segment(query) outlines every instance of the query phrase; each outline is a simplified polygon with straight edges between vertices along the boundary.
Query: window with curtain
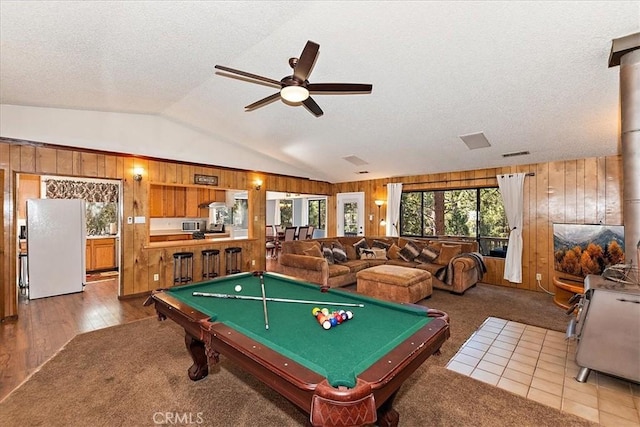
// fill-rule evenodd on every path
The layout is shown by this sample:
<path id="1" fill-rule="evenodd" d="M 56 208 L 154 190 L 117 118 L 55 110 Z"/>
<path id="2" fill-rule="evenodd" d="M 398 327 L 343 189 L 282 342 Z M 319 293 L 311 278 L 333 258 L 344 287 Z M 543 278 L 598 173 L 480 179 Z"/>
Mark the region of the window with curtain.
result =
<path id="1" fill-rule="evenodd" d="M 486 188 L 482 188 L 403 192 L 401 198 L 400 221 L 400 235 L 410 237 L 423 237 L 450 236 L 472 238 L 477 239 L 483 255 L 489 255 L 490 251 L 505 246 L 508 240 L 508 228 L 507 221 L 500 195 L 497 187 Z"/>
<path id="2" fill-rule="evenodd" d="M 104 235 L 117 234 L 119 185 L 115 183 L 99 182 L 92 180 L 70 179 L 48 179 L 44 180 L 46 191 L 46 198 L 53 199 L 83 199 L 86 203 L 86 227 L 88 235 Z"/>

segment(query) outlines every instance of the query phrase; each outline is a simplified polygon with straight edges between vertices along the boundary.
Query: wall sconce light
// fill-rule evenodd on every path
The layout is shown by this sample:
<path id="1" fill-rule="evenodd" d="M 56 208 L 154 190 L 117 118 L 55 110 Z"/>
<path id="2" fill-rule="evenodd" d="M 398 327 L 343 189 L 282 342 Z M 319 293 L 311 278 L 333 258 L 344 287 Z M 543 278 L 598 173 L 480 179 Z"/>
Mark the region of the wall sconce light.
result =
<path id="1" fill-rule="evenodd" d="M 142 180 L 142 175 L 144 171 L 145 170 L 141 167 L 135 167 L 133 171 L 133 179 L 138 182 Z"/>
<path id="2" fill-rule="evenodd" d="M 254 183 L 255 184 L 255 188 L 258 192 L 261 188 L 262 184 L 263 183 L 261 179 L 256 179 Z"/>
<path id="3" fill-rule="evenodd" d="M 381 211 L 381 207 L 384 203 L 384 201 L 382 200 L 375 200 L 375 204 L 377 205 L 378 209 L 378 216 L 382 218 L 380 220 L 380 226 L 385 226 L 386 224 L 386 223 L 385 219 L 381 217 Z"/>

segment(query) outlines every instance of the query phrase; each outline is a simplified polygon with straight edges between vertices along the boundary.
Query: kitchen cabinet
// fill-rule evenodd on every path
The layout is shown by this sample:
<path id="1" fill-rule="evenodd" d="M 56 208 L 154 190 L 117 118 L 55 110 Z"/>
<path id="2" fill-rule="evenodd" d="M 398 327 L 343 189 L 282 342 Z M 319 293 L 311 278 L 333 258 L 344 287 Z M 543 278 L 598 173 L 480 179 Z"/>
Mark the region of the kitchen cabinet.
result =
<path id="1" fill-rule="evenodd" d="M 20 174 L 18 183 L 17 200 L 17 210 L 19 219 L 26 219 L 26 201 L 29 199 L 40 199 L 40 177 L 37 175 Z"/>
<path id="2" fill-rule="evenodd" d="M 89 271 L 110 270 L 114 270 L 117 268 L 116 257 L 116 238 L 97 238 L 95 239 L 87 239 L 86 244 L 86 270 Z"/>
<path id="3" fill-rule="evenodd" d="M 179 186 L 151 184 L 149 194 L 149 216 L 159 218 L 167 217 L 172 218 L 203 218 L 208 217 L 209 212 L 207 207 L 200 207 L 206 204 L 216 201 L 224 202 L 226 194 L 224 190 L 209 189 L 196 186 Z"/>

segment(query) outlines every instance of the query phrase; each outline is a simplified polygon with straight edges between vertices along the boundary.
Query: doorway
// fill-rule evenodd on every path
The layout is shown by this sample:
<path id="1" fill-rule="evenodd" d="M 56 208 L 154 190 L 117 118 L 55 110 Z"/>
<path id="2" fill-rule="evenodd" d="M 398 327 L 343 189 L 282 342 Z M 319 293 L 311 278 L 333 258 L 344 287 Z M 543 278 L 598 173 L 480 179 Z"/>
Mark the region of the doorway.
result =
<path id="1" fill-rule="evenodd" d="M 364 192 L 353 192 L 349 193 L 337 193 L 337 223 L 336 236 L 349 236 L 364 235 Z"/>
<path id="2" fill-rule="evenodd" d="M 116 282 L 118 291 L 113 296 L 118 296 L 121 285 L 120 269 L 121 255 L 121 241 L 120 236 L 122 204 L 122 188 L 120 180 L 70 177 L 30 174 L 17 174 L 15 198 L 16 206 L 16 230 L 18 253 L 24 255 L 28 261 L 30 255 L 28 250 L 29 232 L 27 225 L 27 199 L 83 199 L 85 208 L 83 216 L 86 248 L 77 257 L 86 267 L 83 275 L 82 289 L 87 286 L 99 286 L 103 282 Z M 20 301 L 29 299 L 29 266 L 27 260 L 27 265 L 19 265 L 17 269 L 23 273 L 18 275 L 16 285 L 20 288 Z"/>

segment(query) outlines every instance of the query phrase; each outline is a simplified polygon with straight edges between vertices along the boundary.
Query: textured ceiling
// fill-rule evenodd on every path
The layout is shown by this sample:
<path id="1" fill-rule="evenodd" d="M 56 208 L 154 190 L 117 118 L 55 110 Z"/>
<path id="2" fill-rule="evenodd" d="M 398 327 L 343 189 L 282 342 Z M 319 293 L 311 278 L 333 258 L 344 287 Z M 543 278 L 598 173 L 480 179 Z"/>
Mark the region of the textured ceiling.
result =
<path id="1" fill-rule="evenodd" d="M 618 68 L 607 68 L 612 39 L 640 31 L 640 1 L 503 2 L 491 1 L 406 2 L 212 1 L 97 2 L 1 1 L 0 6 L 0 103 L 4 108 L 0 123 L 1 136 L 37 140 L 24 123 L 42 127 L 42 107 L 80 122 L 91 112 L 93 121 L 117 112 L 128 114 L 127 128 L 118 130 L 124 139 L 138 131 L 140 143 L 118 145 L 117 137 L 107 141 L 117 151 L 293 175 L 335 182 L 473 169 L 615 154 L 619 151 Z M 371 83 L 374 91 L 366 95 L 312 95 L 325 114 L 317 119 L 301 106 L 290 106 L 279 100 L 252 112 L 244 112 L 244 106 L 276 92 L 273 88 L 216 73 L 213 66 L 219 64 L 278 80 L 291 74 L 287 58 L 298 56 L 308 39 L 320 44 L 320 52 L 309 81 Z M 52 125 L 44 142 L 99 148 L 106 143 L 86 129 L 79 135 Z M 144 125 L 171 129 L 175 138 L 145 139 L 141 118 L 154 118 Z M 492 147 L 470 150 L 458 136 L 483 132 Z M 502 158 L 502 153 L 530 151 L 527 157 Z M 343 158 L 355 155 L 367 164 L 357 166 Z"/>

